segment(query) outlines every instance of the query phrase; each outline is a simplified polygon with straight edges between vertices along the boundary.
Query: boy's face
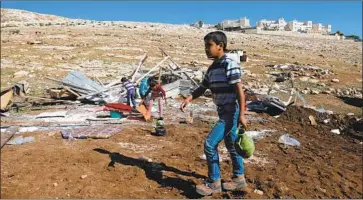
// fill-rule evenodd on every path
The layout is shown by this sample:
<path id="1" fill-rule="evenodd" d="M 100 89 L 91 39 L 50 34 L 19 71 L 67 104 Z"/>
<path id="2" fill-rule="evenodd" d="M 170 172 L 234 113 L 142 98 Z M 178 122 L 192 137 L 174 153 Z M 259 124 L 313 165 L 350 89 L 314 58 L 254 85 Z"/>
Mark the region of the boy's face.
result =
<path id="1" fill-rule="evenodd" d="M 221 55 L 222 52 L 223 54 L 223 46 L 224 45 L 220 44 L 217 45 L 214 41 L 210 40 L 206 42 L 205 43 L 205 51 L 208 58 L 215 58 Z"/>

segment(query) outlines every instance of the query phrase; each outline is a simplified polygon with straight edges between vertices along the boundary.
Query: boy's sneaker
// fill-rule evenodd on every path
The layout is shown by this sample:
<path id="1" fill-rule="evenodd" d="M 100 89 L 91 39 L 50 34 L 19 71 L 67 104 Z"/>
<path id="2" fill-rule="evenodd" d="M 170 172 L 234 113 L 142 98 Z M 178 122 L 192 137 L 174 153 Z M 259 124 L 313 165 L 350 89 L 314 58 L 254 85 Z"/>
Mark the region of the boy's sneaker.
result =
<path id="1" fill-rule="evenodd" d="M 196 192 L 201 195 L 206 196 L 211 195 L 215 193 L 219 193 L 222 192 L 221 182 L 220 178 L 219 180 L 214 182 L 210 182 L 206 181 L 205 184 L 201 184 L 196 186 Z"/>
<path id="2" fill-rule="evenodd" d="M 232 181 L 223 183 L 223 188 L 224 190 L 233 191 L 239 190 L 243 188 L 247 187 L 247 183 L 245 179 L 244 175 L 241 175 L 241 176 L 233 178 L 232 177 Z"/>

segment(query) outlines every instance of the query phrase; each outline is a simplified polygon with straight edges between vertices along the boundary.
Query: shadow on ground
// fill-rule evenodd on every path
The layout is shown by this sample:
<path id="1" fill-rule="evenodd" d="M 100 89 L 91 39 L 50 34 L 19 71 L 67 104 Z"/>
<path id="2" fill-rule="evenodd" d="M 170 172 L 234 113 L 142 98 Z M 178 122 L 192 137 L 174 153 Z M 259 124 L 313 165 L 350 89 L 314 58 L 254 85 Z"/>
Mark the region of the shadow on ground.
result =
<path id="1" fill-rule="evenodd" d="M 340 99 L 345 103 L 352 106 L 359 107 L 363 108 L 363 99 L 359 98 L 346 97 L 342 96 L 338 96 L 339 100 Z"/>
<path id="2" fill-rule="evenodd" d="M 195 192 L 195 183 L 191 180 L 185 180 L 181 178 L 170 177 L 163 175 L 163 171 L 173 172 L 179 175 L 192 177 L 200 179 L 201 178 L 207 178 L 204 176 L 198 174 L 194 172 L 182 171 L 176 168 L 167 165 L 163 163 L 149 162 L 134 158 L 123 155 L 117 152 L 110 152 L 104 149 L 100 148 L 92 149 L 99 153 L 110 155 L 109 156 L 111 160 L 108 166 L 113 168 L 116 162 L 123 165 L 129 165 L 138 167 L 144 170 L 147 178 L 156 182 L 162 187 L 170 187 L 175 188 L 181 191 L 181 195 L 183 195 L 187 198 L 191 198 L 194 199 L 203 197 Z"/>

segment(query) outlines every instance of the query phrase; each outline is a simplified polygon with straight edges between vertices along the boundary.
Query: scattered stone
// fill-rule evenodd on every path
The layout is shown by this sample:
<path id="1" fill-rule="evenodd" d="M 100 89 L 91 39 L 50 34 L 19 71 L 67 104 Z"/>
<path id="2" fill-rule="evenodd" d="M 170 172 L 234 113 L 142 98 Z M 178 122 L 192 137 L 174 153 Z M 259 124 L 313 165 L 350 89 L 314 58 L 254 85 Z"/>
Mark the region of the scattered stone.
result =
<path id="1" fill-rule="evenodd" d="M 318 83 L 317 85 L 322 87 L 326 87 L 326 84 L 324 83 Z"/>
<path id="2" fill-rule="evenodd" d="M 254 77 L 258 76 L 254 73 L 249 74 L 250 77 Z"/>
<path id="3" fill-rule="evenodd" d="M 309 92 L 309 90 L 302 90 L 301 92 L 304 94 L 308 94 Z"/>
<path id="4" fill-rule="evenodd" d="M 53 183 L 53 186 L 56 187 L 59 185 L 57 183 Z"/>
<path id="5" fill-rule="evenodd" d="M 325 90 L 321 92 L 323 93 L 321 94 L 331 94 L 331 91 L 327 90 Z"/>
<path id="6" fill-rule="evenodd" d="M 318 187 L 318 191 L 319 190 L 324 193 L 326 193 L 326 189 L 325 189 Z"/>
<path id="7" fill-rule="evenodd" d="M 316 95 L 320 93 L 320 91 L 318 90 L 313 90 L 315 89 L 311 90 L 311 94 L 312 94 Z"/>
<path id="8" fill-rule="evenodd" d="M 326 110 L 326 112 L 327 114 L 332 115 L 333 113 L 334 112 L 330 110 Z"/>
<path id="9" fill-rule="evenodd" d="M 300 81 L 306 82 L 309 81 L 310 78 L 308 77 L 300 77 L 300 79 L 299 77 Z"/>
<path id="10" fill-rule="evenodd" d="M 88 176 L 87 175 L 83 175 L 79 178 L 84 179 Z"/>
<path id="11" fill-rule="evenodd" d="M 254 193 L 261 195 L 265 194 L 263 192 L 263 191 L 256 189 L 255 188 Z"/>
<path id="12" fill-rule="evenodd" d="M 330 119 L 327 119 L 323 120 L 323 123 L 326 124 L 330 122 Z"/>
<path id="13" fill-rule="evenodd" d="M 339 79 L 332 79 L 331 81 L 335 83 L 339 83 Z"/>
<path id="14" fill-rule="evenodd" d="M 330 133 L 338 134 L 339 136 L 340 132 L 339 129 L 334 129 L 330 131 L 332 132 Z"/>
<path id="15" fill-rule="evenodd" d="M 315 119 L 311 114 L 309 117 L 311 124 L 311 125 L 316 126 L 317 124 Z"/>
<path id="16" fill-rule="evenodd" d="M 315 83 L 315 84 L 319 82 L 319 80 L 317 79 L 309 79 L 309 82 L 314 83 Z"/>
<path id="17" fill-rule="evenodd" d="M 40 41 L 27 41 L 27 44 L 31 45 L 38 44 L 42 44 L 42 42 Z"/>
<path id="18" fill-rule="evenodd" d="M 26 76 L 30 73 L 26 71 L 19 71 L 15 73 L 14 74 L 14 78 L 18 78 Z"/>
<path id="19" fill-rule="evenodd" d="M 354 116 L 356 114 L 352 113 L 347 113 L 347 116 Z"/>

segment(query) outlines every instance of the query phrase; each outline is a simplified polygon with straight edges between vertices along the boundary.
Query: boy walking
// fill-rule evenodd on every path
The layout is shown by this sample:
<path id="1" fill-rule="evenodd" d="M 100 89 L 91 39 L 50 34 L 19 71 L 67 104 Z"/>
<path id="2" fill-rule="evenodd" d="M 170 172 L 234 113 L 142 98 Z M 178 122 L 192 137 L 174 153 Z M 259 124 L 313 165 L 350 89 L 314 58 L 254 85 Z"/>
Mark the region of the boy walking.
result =
<path id="1" fill-rule="evenodd" d="M 227 39 L 225 34 L 219 30 L 208 34 L 204 37 L 205 51 L 208 58 L 214 59 L 213 64 L 209 67 L 201 84 L 191 95 L 187 97 L 179 108 L 184 112 L 184 108 L 193 100 L 204 94 L 206 89 L 210 89 L 212 93 L 212 97 L 217 109 L 219 120 L 205 140 L 204 148 L 204 152 L 206 156 L 208 165 L 208 179 L 205 184 L 196 186 L 196 191 L 201 195 L 209 195 L 223 191 L 222 187 L 226 190 L 238 190 L 247 186 L 244 174 L 244 170 L 243 159 L 236 151 L 234 147 L 234 143 L 237 138 L 236 131 L 239 123 L 246 127 L 247 121 L 244 115 L 245 99 L 241 82 L 241 71 L 239 65 L 234 61 L 226 57 L 225 52 L 227 45 Z M 219 161 L 217 146 L 224 139 L 225 145 L 229 152 L 231 157 L 233 168 L 233 174 L 232 181 L 221 184 Z"/>
<path id="2" fill-rule="evenodd" d="M 135 87 L 133 83 L 128 80 L 124 77 L 121 79 L 121 83 L 122 82 L 124 86 L 127 91 L 127 105 L 131 106 L 130 105 L 131 101 L 133 106 L 133 108 L 136 109 L 135 94 Z"/>

